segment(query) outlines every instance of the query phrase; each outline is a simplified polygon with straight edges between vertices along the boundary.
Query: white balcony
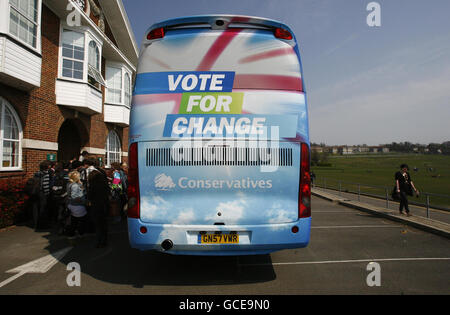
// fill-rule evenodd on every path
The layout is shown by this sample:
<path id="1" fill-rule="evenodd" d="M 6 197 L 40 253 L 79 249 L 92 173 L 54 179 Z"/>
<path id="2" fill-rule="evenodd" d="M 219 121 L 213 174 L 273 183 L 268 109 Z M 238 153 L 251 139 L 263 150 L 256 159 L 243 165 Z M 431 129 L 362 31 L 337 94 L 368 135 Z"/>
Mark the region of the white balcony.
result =
<path id="1" fill-rule="evenodd" d="M 23 90 L 28 91 L 34 88 L 40 87 L 42 58 L 38 53 L 34 52 L 30 49 L 27 49 L 16 40 L 13 39 L 7 35 L 0 34 L 0 81 L 5 84 Z"/>
<path id="2" fill-rule="evenodd" d="M 104 109 L 104 121 L 108 123 L 113 123 L 118 125 L 122 127 L 128 127 L 129 125 L 130 113 L 130 108 L 124 105 L 105 104 Z"/>
<path id="3" fill-rule="evenodd" d="M 83 82 L 79 82 L 57 79 L 56 82 L 56 101 L 57 105 L 66 106 L 75 110 L 85 113 L 89 115 L 97 114 L 102 112 L 102 92 L 88 84 Z"/>

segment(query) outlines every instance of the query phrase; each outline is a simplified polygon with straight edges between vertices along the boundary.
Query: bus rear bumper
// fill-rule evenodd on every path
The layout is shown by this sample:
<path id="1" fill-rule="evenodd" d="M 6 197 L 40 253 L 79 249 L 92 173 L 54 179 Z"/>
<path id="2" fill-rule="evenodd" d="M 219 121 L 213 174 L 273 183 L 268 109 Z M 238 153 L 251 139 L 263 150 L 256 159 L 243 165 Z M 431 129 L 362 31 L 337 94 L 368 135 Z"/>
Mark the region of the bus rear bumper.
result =
<path id="1" fill-rule="evenodd" d="M 153 250 L 180 255 L 210 255 L 214 256 L 229 255 L 247 255 L 266 254 L 280 250 L 307 247 L 310 238 L 311 218 L 303 218 L 291 223 L 263 225 L 230 225 L 226 226 L 204 225 L 182 225 L 160 224 L 151 224 L 143 222 L 139 219 L 128 218 L 128 229 L 129 239 L 131 247 L 141 250 Z M 217 232 L 221 232 L 225 234 L 232 232 L 236 232 L 239 236 L 239 244 L 218 245 L 214 244 L 200 244 L 198 236 L 202 232 L 212 233 Z M 162 245 L 164 241 L 172 246 L 165 250 Z M 298 232 L 294 233 L 292 230 L 294 226 L 298 227 Z M 142 228 L 146 231 L 144 234 Z"/>

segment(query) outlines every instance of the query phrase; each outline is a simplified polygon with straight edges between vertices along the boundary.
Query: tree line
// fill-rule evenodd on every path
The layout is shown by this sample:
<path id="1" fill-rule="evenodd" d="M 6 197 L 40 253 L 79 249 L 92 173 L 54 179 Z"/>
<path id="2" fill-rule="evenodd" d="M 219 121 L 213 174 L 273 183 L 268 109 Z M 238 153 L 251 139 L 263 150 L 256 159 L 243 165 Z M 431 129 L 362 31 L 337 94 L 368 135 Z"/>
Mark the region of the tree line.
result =
<path id="1" fill-rule="evenodd" d="M 387 144 L 386 147 L 388 147 L 390 151 L 408 153 L 413 153 L 436 154 L 443 154 L 450 155 L 450 140 L 442 143 L 431 143 L 427 145 L 423 144 L 414 144 L 410 142 L 392 142 L 391 144 Z"/>
<path id="2" fill-rule="evenodd" d="M 389 152 L 413 153 L 434 154 L 439 154 L 450 155 L 450 141 L 446 141 L 442 143 L 436 143 L 422 144 L 407 142 L 393 142 L 389 144 L 380 145 L 389 148 Z M 312 141 L 311 146 L 327 147 L 327 145 L 323 143 L 318 144 L 313 142 Z M 326 163 L 327 156 L 324 157 Z M 367 146 L 366 144 L 361 146 Z"/>

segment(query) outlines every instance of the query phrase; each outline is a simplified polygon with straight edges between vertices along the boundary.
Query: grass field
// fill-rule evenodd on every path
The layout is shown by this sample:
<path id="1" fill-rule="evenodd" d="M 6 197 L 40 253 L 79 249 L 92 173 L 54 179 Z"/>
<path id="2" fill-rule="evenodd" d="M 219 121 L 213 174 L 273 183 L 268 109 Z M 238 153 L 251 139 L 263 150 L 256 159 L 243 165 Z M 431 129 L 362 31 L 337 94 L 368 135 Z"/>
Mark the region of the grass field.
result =
<path id="1" fill-rule="evenodd" d="M 398 171 L 401 164 L 405 163 L 409 165 L 411 177 L 417 189 L 421 192 L 426 192 L 438 194 L 450 195 L 450 156 L 438 155 L 406 154 L 381 154 L 377 155 L 358 155 L 336 156 L 329 156 L 329 161 L 333 165 L 330 167 L 311 167 L 316 176 L 316 184 L 335 188 L 339 188 L 339 181 L 342 181 L 342 190 L 357 191 L 357 185 L 351 185 L 349 182 L 375 186 L 379 186 L 388 187 L 390 193 L 395 184 L 394 179 L 395 172 Z M 431 196 L 430 198 L 431 204 L 450 207 L 450 198 L 443 198 Z M 385 188 L 371 188 L 361 186 L 361 191 L 364 192 L 384 196 L 385 192 Z M 414 198 L 414 201 L 425 203 L 426 201 L 424 194 L 422 194 L 419 199 Z M 414 171 L 415 167 L 419 171 Z"/>

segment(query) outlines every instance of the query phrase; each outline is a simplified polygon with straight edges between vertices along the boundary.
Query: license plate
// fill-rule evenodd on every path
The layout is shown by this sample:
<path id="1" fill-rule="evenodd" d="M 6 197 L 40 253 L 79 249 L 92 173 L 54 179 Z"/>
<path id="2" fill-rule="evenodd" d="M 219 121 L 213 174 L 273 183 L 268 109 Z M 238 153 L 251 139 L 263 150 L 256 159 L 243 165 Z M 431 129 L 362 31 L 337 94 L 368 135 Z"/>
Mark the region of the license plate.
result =
<path id="1" fill-rule="evenodd" d="M 239 235 L 237 234 L 199 234 L 198 238 L 199 242 L 199 244 L 238 244 L 239 242 Z"/>

